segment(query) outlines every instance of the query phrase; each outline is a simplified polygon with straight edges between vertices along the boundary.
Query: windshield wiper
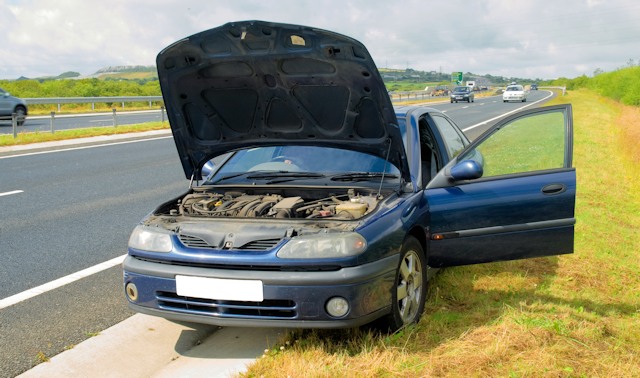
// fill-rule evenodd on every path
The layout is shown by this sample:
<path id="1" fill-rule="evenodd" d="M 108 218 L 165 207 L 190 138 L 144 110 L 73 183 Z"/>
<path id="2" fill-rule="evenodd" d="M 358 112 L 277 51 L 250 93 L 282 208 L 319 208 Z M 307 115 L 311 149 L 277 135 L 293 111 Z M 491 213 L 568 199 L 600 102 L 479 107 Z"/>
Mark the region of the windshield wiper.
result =
<path id="1" fill-rule="evenodd" d="M 293 173 L 289 172 L 288 173 L 274 174 L 268 175 L 270 174 L 258 175 L 260 179 L 273 179 L 266 182 L 267 185 L 276 184 L 293 181 L 300 179 L 307 178 L 313 178 L 311 179 L 322 178 L 326 175 L 315 173 Z M 257 178 L 254 176 L 249 176 L 249 178 Z"/>
<path id="2" fill-rule="evenodd" d="M 332 177 L 331 180 L 336 181 L 363 181 L 380 178 L 384 177 L 385 179 L 389 178 L 393 179 L 398 178 L 398 175 L 379 172 L 353 172 L 355 173 L 350 173 L 337 175 Z"/>
<path id="3" fill-rule="evenodd" d="M 234 174 L 224 176 L 214 181 L 206 183 L 209 184 L 215 184 L 220 182 L 223 181 L 241 176 L 251 173 L 252 172 L 243 172 Z"/>
<path id="4" fill-rule="evenodd" d="M 292 172 L 280 171 L 278 172 L 269 172 L 253 174 L 246 177 L 249 179 L 264 179 L 285 178 L 318 178 L 325 177 L 325 175 L 319 173 L 305 172 Z"/>

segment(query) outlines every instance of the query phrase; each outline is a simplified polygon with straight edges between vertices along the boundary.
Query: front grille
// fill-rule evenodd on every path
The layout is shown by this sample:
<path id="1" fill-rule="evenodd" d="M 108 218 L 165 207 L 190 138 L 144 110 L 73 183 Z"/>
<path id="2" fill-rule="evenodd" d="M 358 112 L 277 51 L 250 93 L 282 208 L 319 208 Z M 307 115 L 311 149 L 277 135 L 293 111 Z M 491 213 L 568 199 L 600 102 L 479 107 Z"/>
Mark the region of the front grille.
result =
<path id="1" fill-rule="evenodd" d="M 241 246 L 236 247 L 232 248 L 238 250 L 259 251 L 263 251 L 268 250 L 276 246 L 282 239 L 276 238 L 274 239 L 268 239 L 258 240 L 252 241 Z M 178 237 L 181 243 L 187 247 L 191 248 L 208 249 L 221 249 L 221 247 L 217 245 L 212 245 L 203 239 L 192 235 L 179 234 Z"/>
<path id="2" fill-rule="evenodd" d="M 242 246 L 237 248 L 241 250 L 249 250 L 258 251 L 267 250 L 272 248 L 276 246 L 280 241 L 280 239 L 265 239 L 263 240 L 258 240 L 250 242 Z"/>
<path id="3" fill-rule="evenodd" d="M 297 315 L 295 302 L 290 300 L 265 300 L 261 302 L 227 301 L 206 299 L 180 296 L 171 292 L 157 291 L 156 298 L 159 308 L 178 312 L 227 318 L 280 319 L 294 319 Z"/>
<path id="4" fill-rule="evenodd" d="M 343 268 L 336 265 L 306 265 L 308 266 L 298 265 L 289 266 L 283 265 L 256 265 L 248 264 L 244 265 L 228 264 L 221 264 L 201 262 L 191 261 L 183 261 L 171 260 L 155 259 L 137 256 L 132 256 L 136 259 L 142 261 L 169 265 L 180 266 L 215 269 L 234 270 L 268 271 L 295 272 L 308 272 L 337 271 Z"/>
<path id="5" fill-rule="evenodd" d="M 209 249 L 218 248 L 217 246 L 213 246 L 209 244 L 204 240 L 198 237 L 187 235 L 179 234 L 178 237 L 181 243 L 186 246 L 192 248 L 205 248 Z"/>

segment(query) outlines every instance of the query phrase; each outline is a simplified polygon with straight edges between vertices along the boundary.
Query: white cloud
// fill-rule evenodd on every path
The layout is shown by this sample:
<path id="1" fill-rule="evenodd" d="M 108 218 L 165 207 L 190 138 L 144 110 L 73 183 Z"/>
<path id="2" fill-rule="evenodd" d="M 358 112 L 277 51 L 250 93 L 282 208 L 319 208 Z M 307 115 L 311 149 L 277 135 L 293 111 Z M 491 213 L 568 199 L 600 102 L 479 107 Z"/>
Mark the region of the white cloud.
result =
<path id="1" fill-rule="evenodd" d="M 55 75 L 68 70 L 89 74 L 104 66 L 130 64 L 154 65 L 156 54 L 167 45 L 181 38 L 231 21 L 255 19 L 309 25 L 352 36 L 365 44 L 378 65 L 425 70 L 459 71 L 515 77 L 548 78 L 559 76 L 573 77 L 599 69 L 611 70 L 624 65 L 631 58 L 640 60 L 640 24 L 636 21 L 640 15 L 640 3 L 634 0 L 601 1 L 591 0 L 549 0 L 529 1 L 493 0 L 432 2 L 420 0 L 394 2 L 378 0 L 284 0 L 269 2 L 254 0 L 221 1 L 117 0 L 98 2 L 79 0 L 0 0 L 0 73 L 1 79 Z"/>

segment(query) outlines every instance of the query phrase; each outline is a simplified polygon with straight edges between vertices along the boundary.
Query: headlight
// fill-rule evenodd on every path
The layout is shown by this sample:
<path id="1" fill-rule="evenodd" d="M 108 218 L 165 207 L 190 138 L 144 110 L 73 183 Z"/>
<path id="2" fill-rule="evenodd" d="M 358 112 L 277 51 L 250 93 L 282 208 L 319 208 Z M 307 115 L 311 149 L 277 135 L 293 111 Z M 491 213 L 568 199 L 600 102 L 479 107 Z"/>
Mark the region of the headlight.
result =
<path id="1" fill-rule="evenodd" d="M 127 245 L 131 248 L 154 252 L 162 252 L 166 253 L 172 251 L 172 244 L 170 231 L 158 228 L 139 225 L 133 230 Z"/>
<path id="2" fill-rule="evenodd" d="M 310 235 L 294 237 L 288 242 L 278 251 L 277 256 L 284 259 L 306 259 L 329 258 L 337 258 L 353 256 L 357 255 L 365 251 L 367 246 L 366 241 L 360 234 L 353 232 L 347 233 L 326 234 L 328 233 Z"/>

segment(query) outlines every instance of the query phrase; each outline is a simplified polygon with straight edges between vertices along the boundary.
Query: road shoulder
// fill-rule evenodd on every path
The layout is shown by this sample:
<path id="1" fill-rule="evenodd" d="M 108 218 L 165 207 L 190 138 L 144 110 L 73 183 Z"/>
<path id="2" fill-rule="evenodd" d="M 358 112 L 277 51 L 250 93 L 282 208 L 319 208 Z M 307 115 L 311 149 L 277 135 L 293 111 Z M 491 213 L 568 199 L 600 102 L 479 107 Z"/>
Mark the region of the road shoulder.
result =
<path id="1" fill-rule="evenodd" d="M 137 314 L 122 322 L 79 344 L 73 348 L 55 356 L 51 360 L 40 364 L 19 376 L 23 378 L 40 377 L 57 378 L 77 376 L 104 377 L 165 377 L 188 376 L 227 377 L 245 370 L 247 366 L 280 339 L 284 333 L 282 329 L 268 328 L 251 329 L 231 328 L 199 325 L 189 326 L 170 322 L 161 318 L 141 314 Z"/>

